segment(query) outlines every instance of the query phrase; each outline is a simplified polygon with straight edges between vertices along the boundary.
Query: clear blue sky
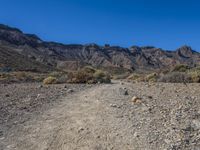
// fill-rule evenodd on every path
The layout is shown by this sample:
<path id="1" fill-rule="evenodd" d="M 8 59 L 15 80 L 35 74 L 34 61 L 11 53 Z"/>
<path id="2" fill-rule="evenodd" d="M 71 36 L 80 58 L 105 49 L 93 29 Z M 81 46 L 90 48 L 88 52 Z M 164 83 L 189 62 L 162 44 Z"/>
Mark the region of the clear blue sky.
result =
<path id="1" fill-rule="evenodd" d="M 37 34 L 39 36 L 44 40 L 61 42 L 66 44 L 73 43 L 78 43 L 82 44 L 89 43 L 96 43 L 102 45 L 106 43 L 113 45 L 119 45 L 124 47 L 128 47 L 133 45 L 137 45 L 141 46 L 150 45 L 166 49 L 173 50 L 185 44 L 192 46 L 196 50 L 200 50 L 200 0 L 0 0 L 0 23 L 5 24 L 19 28 L 25 32 Z"/>

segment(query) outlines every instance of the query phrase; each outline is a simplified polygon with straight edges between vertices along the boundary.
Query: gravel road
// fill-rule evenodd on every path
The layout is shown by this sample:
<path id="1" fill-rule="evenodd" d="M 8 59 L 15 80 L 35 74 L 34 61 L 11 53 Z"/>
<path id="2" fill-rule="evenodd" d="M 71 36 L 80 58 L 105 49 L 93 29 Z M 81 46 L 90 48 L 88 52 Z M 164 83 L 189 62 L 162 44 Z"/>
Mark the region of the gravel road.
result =
<path id="1" fill-rule="evenodd" d="M 114 80 L 114 84 L 88 85 L 60 85 L 54 85 L 47 87 L 41 87 L 37 84 L 6 85 L 5 87 L 1 84 L 1 113 L 7 107 L 8 114 L 1 115 L 1 126 L 0 147 L 4 150 L 180 150 L 196 150 L 200 149 L 200 84 L 190 84 L 186 85 L 182 84 L 154 83 L 121 83 Z M 21 100 L 28 95 L 31 95 L 35 98 L 30 98 L 29 102 L 19 101 L 20 97 Z M 22 93 L 25 95 L 16 98 L 17 103 L 8 105 L 8 102 L 14 101 L 13 98 Z M 43 93 L 43 101 L 39 98 L 33 96 Z M 137 97 L 138 101 L 132 101 L 132 97 Z M 17 88 L 18 94 L 11 92 Z M 10 94 L 6 94 L 6 89 L 9 89 Z M 22 104 L 27 109 L 20 109 Z M 34 106 L 30 105 L 30 102 L 34 102 Z M 58 97 L 54 97 L 56 92 Z"/>

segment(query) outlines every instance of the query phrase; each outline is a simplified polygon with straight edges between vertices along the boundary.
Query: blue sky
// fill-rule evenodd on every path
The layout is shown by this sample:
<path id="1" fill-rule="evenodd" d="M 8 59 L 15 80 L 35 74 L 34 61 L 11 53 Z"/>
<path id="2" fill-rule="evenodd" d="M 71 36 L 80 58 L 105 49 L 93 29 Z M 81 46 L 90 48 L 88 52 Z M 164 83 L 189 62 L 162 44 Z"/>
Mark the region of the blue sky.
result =
<path id="1" fill-rule="evenodd" d="M 164 49 L 172 50 L 176 49 L 182 45 L 190 45 L 196 50 L 200 50 L 200 0 L 0 0 L 0 23 L 5 24 L 19 28 L 27 33 L 32 33 L 36 34 L 44 40 L 61 42 L 66 44 L 75 43 L 83 44 L 88 43 L 96 43 L 102 45 L 108 43 L 112 45 L 119 45 L 125 47 L 129 47 L 133 45 L 146 46 L 146 45 L 160 47 Z"/>

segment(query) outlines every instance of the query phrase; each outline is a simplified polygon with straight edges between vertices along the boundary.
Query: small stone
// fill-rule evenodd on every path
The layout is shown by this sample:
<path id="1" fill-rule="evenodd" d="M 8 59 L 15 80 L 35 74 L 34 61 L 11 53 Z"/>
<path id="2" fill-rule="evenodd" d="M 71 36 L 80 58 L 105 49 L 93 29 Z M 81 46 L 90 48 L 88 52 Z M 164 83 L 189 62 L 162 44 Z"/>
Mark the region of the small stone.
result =
<path id="1" fill-rule="evenodd" d="M 124 95 L 129 95 L 127 89 L 124 93 Z"/>
<path id="2" fill-rule="evenodd" d="M 99 139 L 100 137 L 98 134 L 97 138 Z"/>
<path id="3" fill-rule="evenodd" d="M 199 130 L 200 128 L 200 121 L 196 120 L 193 120 L 192 122 L 192 126 L 194 129 L 195 130 Z"/>
<path id="4" fill-rule="evenodd" d="M 84 128 L 80 127 L 78 130 L 78 132 L 80 132 L 84 130 Z"/>
<path id="5" fill-rule="evenodd" d="M 66 91 L 69 93 L 71 93 L 75 91 L 71 89 L 70 89 Z"/>
<path id="6" fill-rule="evenodd" d="M 64 88 L 67 88 L 67 85 L 64 85 Z"/>
<path id="7" fill-rule="evenodd" d="M 134 103 L 138 104 L 142 103 L 141 99 L 135 96 L 134 96 L 131 101 Z"/>
<path id="8" fill-rule="evenodd" d="M 39 85 L 38 88 L 43 88 L 43 85 Z"/>
<path id="9" fill-rule="evenodd" d="M 149 99 L 153 99 L 153 97 L 152 96 L 148 96 Z"/>
<path id="10" fill-rule="evenodd" d="M 119 107 L 115 104 L 110 104 L 110 107 Z"/>
<path id="11" fill-rule="evenodd" d="M 168 144 L 172 141 L 169 140 L 167 139 L 164 139 L 164 142 Z"/>
<path id="12" fill-rule="evenodd" d="M 191 97 L 193 100 L 197 98 L 194 96 Z"/>
<path id="13" fill-rule="evenodd" d="M 137 137 L 138 139 L 139 135 L 136 131 L 133 136 L 136 138 Z"/>
<path id="14" fill-rule="evenodd" d="M 10 95 L 8 94 L 4 95 L 7 97 L 10 97 Z"/>

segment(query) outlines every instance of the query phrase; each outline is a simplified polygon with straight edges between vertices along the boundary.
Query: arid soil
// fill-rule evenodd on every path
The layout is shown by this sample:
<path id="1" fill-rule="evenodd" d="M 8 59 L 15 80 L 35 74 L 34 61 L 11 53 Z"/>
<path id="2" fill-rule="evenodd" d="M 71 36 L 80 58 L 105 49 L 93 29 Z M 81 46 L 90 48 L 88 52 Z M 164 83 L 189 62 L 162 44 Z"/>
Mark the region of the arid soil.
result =
<path id="1" fill-rule="evenodd" d="M 132 83 L 113 81 L 113 84 L 81 85 L 60 85 L 40 86 L 40 84 L 22 84 L 0 85 L 0 149 L 5 150 L 99 150 L 191 150 L 196 150 L 200 149 L 200 84 L 186 84 L 150 83 Z M 132 97 L 137 97 L 137 100 L 132 101 Z"/>

